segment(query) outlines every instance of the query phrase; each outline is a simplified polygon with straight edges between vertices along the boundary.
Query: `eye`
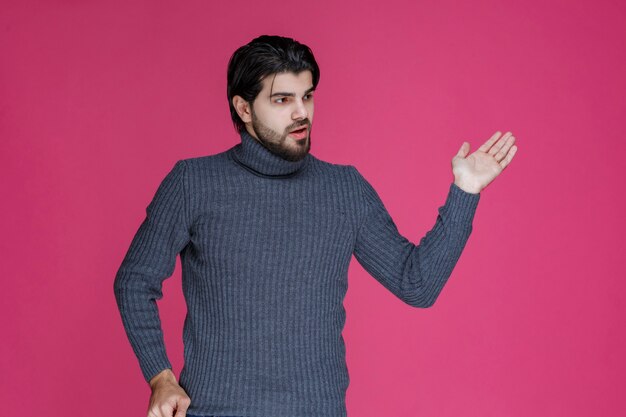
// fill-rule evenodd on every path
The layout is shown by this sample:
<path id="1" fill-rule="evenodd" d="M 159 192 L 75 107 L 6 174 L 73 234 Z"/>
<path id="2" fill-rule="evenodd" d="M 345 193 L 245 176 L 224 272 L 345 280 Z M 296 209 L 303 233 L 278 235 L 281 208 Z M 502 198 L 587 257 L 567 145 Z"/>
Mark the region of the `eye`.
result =
<path id="1" fill-rule="evenodd" d="M 282 98 L 279 98 L 275 101 L 278 103 L 282 103 L 281 100 L 288 100 L 288 98 L 286 97 Z"/>

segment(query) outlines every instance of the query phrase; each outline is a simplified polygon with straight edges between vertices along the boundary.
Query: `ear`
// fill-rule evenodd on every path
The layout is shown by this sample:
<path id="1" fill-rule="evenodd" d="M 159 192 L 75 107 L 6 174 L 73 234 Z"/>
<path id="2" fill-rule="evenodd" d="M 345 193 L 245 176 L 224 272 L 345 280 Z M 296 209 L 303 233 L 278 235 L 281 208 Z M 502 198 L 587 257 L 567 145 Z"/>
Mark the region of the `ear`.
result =
<path id="1" fill-rule="evenodd" d="M 233 105 L 239 116 L 244 123 L 248 123 L 252 121 L 252 118 L 249 103 L 240 96 L 237 95 L 232 98 Z"/>

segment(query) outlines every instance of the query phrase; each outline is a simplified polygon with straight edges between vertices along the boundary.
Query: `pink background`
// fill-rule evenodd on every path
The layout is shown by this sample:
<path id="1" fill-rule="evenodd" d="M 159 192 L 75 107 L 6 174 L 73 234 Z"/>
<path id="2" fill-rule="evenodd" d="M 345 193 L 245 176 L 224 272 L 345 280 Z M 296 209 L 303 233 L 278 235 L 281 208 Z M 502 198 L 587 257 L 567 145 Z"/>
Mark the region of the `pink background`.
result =
<path id="1" fill-rule="evenodd" d="M 344 333 L 351 383 L 346 399 L 350 416 L 582 416 L 623 415 L 626 338 L 623 261 L 625 228 L 624 129 L 626 78 L 626 7 L 621 1 L 442 1 L 250 2 L 100 1 L 1 2 L 0 17 L 0 137 L 2 268 L 0 371 L 0 403 L 6 415 L 145 416 L 150 392 L 125 334 L 113 295 L 113 278 L 159 182 L 178 159 L 221 152 L 240 141 L 230 123 L 226 93 L 226 64 L 234 50 L 262 33 L 290 36 L 312 47 L 322 71 L 317 93 L 311 152 L 324 161 L 355 165 L 377 189 L 401 232 L 415 243 L 431 228 L 453 178 L 449 161 L 466 139 L 473 151 L 496 130 L 515 133 L 519 150 L 511 165 L 482 194 L 470 240 L 446 287 L 432 309 L 414 309 L 402 303 L 363 270 L 353 257 L 345 306 L 348 314 Z M 165 285 L 160 308 L 168 351 L 177 376 L 182 366 L 182 325 L 185 311 L 179 265 Z"/>

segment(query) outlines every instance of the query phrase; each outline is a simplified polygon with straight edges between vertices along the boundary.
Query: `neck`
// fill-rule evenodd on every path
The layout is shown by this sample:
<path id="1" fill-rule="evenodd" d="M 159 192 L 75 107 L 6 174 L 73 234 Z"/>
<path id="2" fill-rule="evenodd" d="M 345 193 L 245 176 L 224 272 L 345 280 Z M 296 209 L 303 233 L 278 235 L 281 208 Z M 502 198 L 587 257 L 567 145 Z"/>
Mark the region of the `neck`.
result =
<path id="1" fill-rule="evenodd" d="M 308 154 L 302 159 L 298 161 L 289 161 L 271 152 L 261 143 L 248 132 L 245 130 L 240 133 L 241 143 L 235 146 L 231 150 L 231 154 L 238 163 L 257 175 L 267 177 L 274 177 L 279 178 L 288 177 L 294 175 L 306 166 L 311 156 Z"/>

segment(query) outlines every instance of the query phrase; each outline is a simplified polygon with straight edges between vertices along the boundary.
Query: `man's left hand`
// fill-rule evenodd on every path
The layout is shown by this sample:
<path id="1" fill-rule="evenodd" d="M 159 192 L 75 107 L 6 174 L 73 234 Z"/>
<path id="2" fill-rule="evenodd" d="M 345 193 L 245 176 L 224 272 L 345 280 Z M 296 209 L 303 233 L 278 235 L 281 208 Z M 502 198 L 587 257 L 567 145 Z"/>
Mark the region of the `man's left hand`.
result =
<path id="1" fill-rule="evenodd" d="M 468 142 L 464 142 L 458 152 L 452 159 L 452 164 L 453 174 L 455 178 L 454 183 L 463 190 L 470 193 L 478 193 L 496 178 L 509 164 L 517 151 L 517 146 L 513 145 L 516 139 L 511 132 L 507 132 L 500 137 L 501 132 L 497 131 L 494 135 L 483 144 L 479 149 L 468 156 L 470 146 Z"/>

